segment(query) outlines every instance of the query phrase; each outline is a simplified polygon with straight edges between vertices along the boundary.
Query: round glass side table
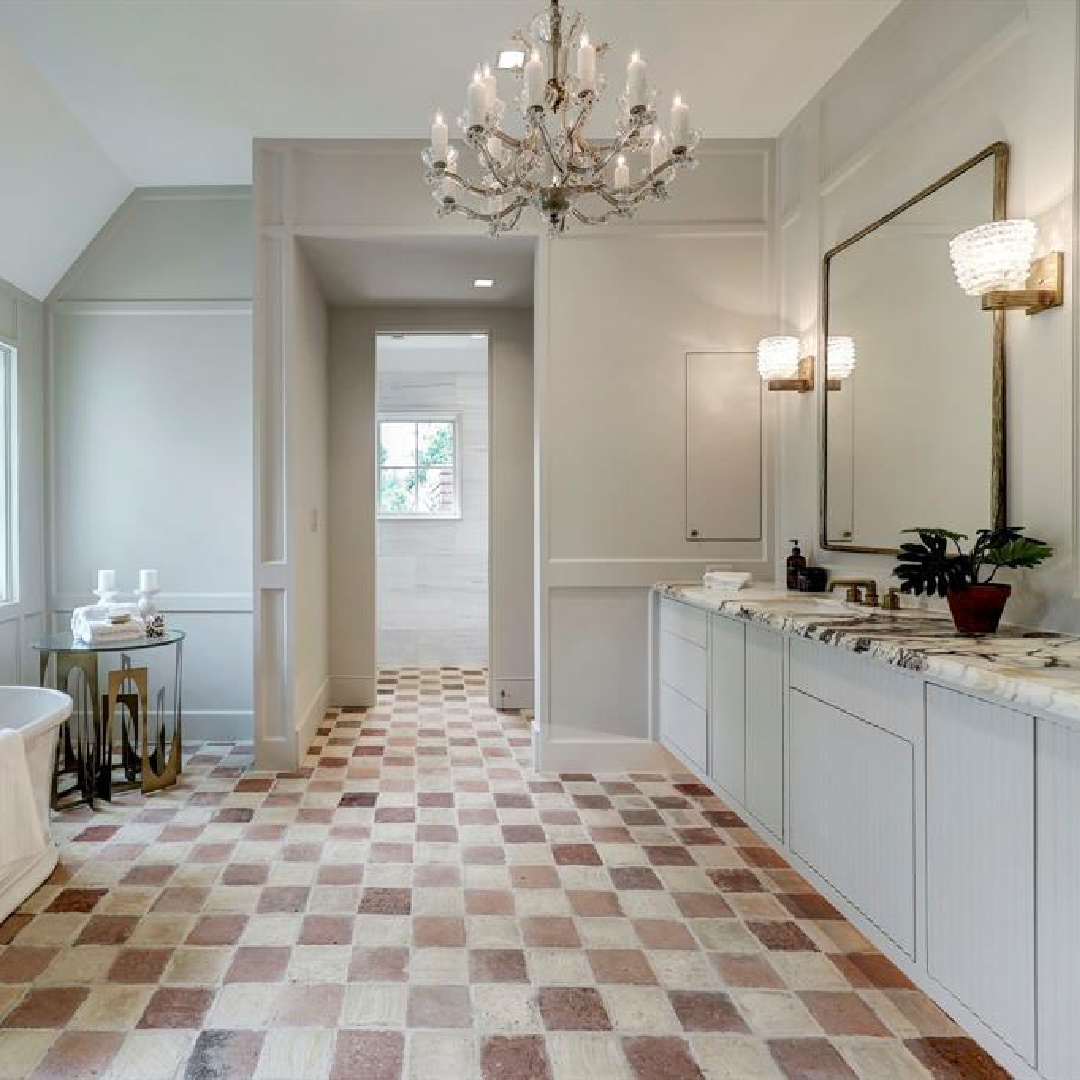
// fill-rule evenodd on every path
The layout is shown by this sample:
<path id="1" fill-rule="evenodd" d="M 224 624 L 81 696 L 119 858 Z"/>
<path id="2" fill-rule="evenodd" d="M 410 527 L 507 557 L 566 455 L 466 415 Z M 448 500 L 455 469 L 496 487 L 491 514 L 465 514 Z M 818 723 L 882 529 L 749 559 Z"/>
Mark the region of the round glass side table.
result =
<path id="1" fill-rule="evenodd" d="M 54 810 L 88 803 L 93 810 L 97 798 L 111 800 L 114 784 L 113 746 L 117 735 L 124 777 L 116 786 L 139 787 L 145 794 L 175 784 L 181 771 L 182 739 L 182 647 L 186 634 L 180 629 L 167 629 L 162 636 L 115 639 L 91 643 L 75 639 L 70 631 L 49 634 L 30 645 L 39 655 L 39 682 L 46 687 L 52 660 L 54 687 L 70 694 L 75 707 L 63 727 L 54 774 L 52 802 Z M 131 657 L 144 651 L 171 647 L 175 651 L 171 722 L 166 711 L 167 693 L 164 685 L 157 690 L 153 717 L 151 713 L 149 666 L 135 666 Z M 100 660 L 108 660 L 118 655 L 120 664 L 105 671 L 103 696 L 99 676 Z M 73 783 L 61 791 L 60 784 L 64 776 L 73 777 Z"/>

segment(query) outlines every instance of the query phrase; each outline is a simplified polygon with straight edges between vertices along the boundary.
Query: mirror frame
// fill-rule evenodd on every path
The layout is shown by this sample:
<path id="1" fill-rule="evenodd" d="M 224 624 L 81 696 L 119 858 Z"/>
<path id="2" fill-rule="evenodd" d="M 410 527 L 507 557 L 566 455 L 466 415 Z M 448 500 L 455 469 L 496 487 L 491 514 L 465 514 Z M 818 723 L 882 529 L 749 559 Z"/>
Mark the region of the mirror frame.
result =
<path id="1" fill-rule="evenodd" d="M 828 394 L 826 376 L 826 343 L 829 331 L 829 277 L 832 258 L 977 165 L 990 158 L 994 160 L 993 201 L 993 220 L 1004 220 L 1007 215 L 1007 190 L 1009 146 L 998 140 L 888 213 L 826 252 L 823 258 L 821 327 L 818 354 L 818 383 L 821 402 L 820 468 L 819 483 L 820 517 L 820 546 L 825 550 L 888 555 L 896 555 L 899 549 L 830 542 L 828 535 Z M 992 361 L 991 442 L 991 526 L 1000 528 L 1006 524 L 1005 395 L 1005 311 L 998 310 L 986 315 L 993 319 Z"/>

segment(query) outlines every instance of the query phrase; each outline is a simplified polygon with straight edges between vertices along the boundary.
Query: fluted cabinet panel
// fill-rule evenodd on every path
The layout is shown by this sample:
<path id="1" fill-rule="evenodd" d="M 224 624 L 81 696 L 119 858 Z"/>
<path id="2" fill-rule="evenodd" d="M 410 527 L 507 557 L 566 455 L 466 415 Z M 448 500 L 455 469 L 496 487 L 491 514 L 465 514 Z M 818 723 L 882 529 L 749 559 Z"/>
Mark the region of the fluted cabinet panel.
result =
<path id="1" fill-rule="evenodd" d="M 1030 1063 L 1035 1060 L 1035 718 L 932 684 L 926 690 L 927 754 L 926 806 L 927 842 L 927 962 L 929 974 Z"/>
<path id="2" fill-rule="evenodd" d="M 1080 848 L 1077 837 L 1080 818 L 1080 734 L 1074 726 L 1041 720 L 1036 723 L 1037 853 L 1037 943 L 1038 1061 L 1041 1074 L 1053 1080 L 1072 1080 L 1080 1075 L 1080 959 Z"/>

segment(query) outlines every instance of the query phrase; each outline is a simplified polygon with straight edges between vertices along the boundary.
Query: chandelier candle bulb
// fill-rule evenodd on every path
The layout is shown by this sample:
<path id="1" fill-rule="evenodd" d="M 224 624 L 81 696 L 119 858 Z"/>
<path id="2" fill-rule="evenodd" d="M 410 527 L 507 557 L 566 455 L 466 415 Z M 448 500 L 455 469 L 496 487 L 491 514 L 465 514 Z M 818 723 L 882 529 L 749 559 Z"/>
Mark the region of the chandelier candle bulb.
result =
<path id="1" fill-rule="evenodd" d="M 503 148 L 503 144 L 496 136 L 492 135 L 488 137 L 486 144 L 487 152 L 496 164 L 502 164 Z"/>
<path id="2" fill-rule="evenodd" d="M 671 139 L 673 148 L 677 152 L 686 148 L 690 141 L 690 112 L 689 105 L 682 100 L 680 95 L 676 94 L 674 98 L 671 110 Z"/>
<path id="3" fill-rule="evenodd" d="M 640 109 L 645 107 L 647 92 L 646 63 L 641 59 L 639 52 L 635 51 L 632 56 L 628 66 L 627 89 L 627 99 L 631 109 Z"/>
<path id="4" fill-rule="evenodd" d="M 624 190 L 629 188 L 630 180 L 630 171 L 625 157 L 620 155 L 618 159 L 614 174 L 614 185 L 617 189 Z"/>
<path id="5" fill-rule="evenodd" d="M 448 140 L 448 127 L 443 118 L 441 113 L 436 113 L 431 128 L 431 151 L 434 162 L 443 163 L 447 162 Z"/>
<path id="6" fill-rule="evenodd" d="M 597 55 L 595 46 L 590 43 L 587 33 L 583 33 L 581 37 L 577 55 L 577 71 L 580 93 L 595 92 L 597 67 L 596 61 Z"/>
<path id="7" fill-rule="evenodd" d="M 487 91 L 481 71 L 477 70 L 468 88 L 466 113 L 468 128 L 483 127 L 487 113 Z"/>
<path id="8" fill-rule="evenodd" d="M 483 81 L 486 93 L 486 107 L 488 114 L 494 110 L 497 100 L 497 80 L 489 65 L 485 64 L 483 71 Z"/>
<path id="9" fill-rule="evenodd" d="M 524 70 L 524 77 L 526 97 L 526 101 L 529 108 L 542 108 L 544 101 L 544 73 L 543 66 L 538 50 L 533 50 L 530 60 L 526 64 Z"/>
<path id="10" fill-rule="evenodd" d="M 650 150 L 650 171 L 654 173 L 663 165 L 667 158 L 666 150 L 661 132 L 656 131 Z"/>

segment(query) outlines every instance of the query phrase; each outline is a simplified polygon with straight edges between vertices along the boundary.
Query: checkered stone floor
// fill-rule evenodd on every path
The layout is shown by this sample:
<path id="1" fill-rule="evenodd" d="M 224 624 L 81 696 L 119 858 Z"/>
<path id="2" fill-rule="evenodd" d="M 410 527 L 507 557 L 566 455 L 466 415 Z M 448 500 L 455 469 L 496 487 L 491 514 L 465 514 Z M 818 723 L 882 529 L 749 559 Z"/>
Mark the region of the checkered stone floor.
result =
<path id="1" fill-rule="evenodd" d="M 128 794 L 98 814 L 81 811 L 56 818 L 63 864 L 47 885 L 0 927 L 0 1076 L 291 1080 L 390 1080 L 693 1078 L 987 1078 L 1005 1075 L 893 966 L 710 792 L 687 776 L 531 773 L 529 721 L 488 708 L 483 672 L 404 670 L 381 677 L 377 708 L 330 710 L 300 771 L 279 775 L 252 772 L 249 745 L 206 744 L 193 748 L 180 787 L 150 798 Z"/>

